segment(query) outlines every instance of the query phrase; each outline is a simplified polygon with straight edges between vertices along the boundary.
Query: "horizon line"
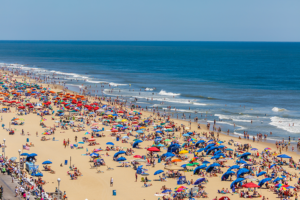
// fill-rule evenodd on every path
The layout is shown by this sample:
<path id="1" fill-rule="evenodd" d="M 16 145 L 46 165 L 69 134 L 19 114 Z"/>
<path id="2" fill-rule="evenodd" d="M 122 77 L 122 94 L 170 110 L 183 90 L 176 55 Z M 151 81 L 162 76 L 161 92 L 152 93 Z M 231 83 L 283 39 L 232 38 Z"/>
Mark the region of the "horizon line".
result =
<path id="1" fill-rule="evenodd" d="M 44 41 L 51 41 L 74 42 L 238 42 L 252 42 L 257 43 L 261 42 L 268 43 L 300 43 L 300 41 L 224 41 L 220 40 L 216 41 L 194 40 L 0 40 L 0 42 L 11 41 L 25 41 L 32 42 L 37 41 L 35 42 Z"/>

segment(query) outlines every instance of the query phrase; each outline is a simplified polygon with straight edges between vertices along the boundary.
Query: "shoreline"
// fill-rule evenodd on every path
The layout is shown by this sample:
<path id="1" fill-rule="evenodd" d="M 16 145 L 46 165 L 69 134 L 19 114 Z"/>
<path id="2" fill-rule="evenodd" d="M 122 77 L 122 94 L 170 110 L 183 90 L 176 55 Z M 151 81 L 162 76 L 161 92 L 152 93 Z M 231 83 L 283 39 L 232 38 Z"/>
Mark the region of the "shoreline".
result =
<path id="1" fill-rule="evenodd" d="M 107 171 L 99 176 L 91 172 L 89 167 L 90 163 L 86 161 L 85 156 L 80 156 L 77 152 L 81 150 L 74 150 L 66 149 L 54 142 L 49 141 L 43 142 L 39 141 L 34 135 L 34 127 L 30 131 L 32 137 L 26 136 L 35 142 L 34 152 L 36 147 L 41 152 L 42 159 L 51 158 L 55 162 L 57 166 L 53 166 L 54 170 L 59 174 L 54 176 L 47 173 L 45 173 L 45 179 L 50 183 L 45 185 L 46 189 L 54 191 L 53 184 L 58 175 L 62 178 L 62 191 L 67 191 L 70 195 L 70 199 L 82 199 L 87 197 L 91 191 L 89 187 L 94 188 L 96 185 L 101 187 L 101 191 L 103 195 L 101 198 L 108 199 L 141 199 L 141 196 L 155 194 L 161 186 L 167 184 L 174 188 L 175 184 L 173 179 L 165 183 L 161 182 L 155 183 L 152 188 L 148 190 L 145 188 L 140 189 L 142 183 L 138 182 L 132 182 L 134 179 L 134 171 L 127 172 L 130 169 L 121 168 L 117 168 L 116 163 L 107 159 L 110 157 L 104 157 L 109 166 L 112 166 L 116 169 L 112 172 L 107 172 Z M 67 154 L 72 157 L 72 161 L 80 168 L 84 176 L 78 178 L 78 180 L 68 180 L 68 177 L 64 171 L 62 174 L 61 170 L 67 170 L 66 166 L 58 167 L 59 163 L 61 163 L 67 158 Z M 219 134 L 220 139 L 227 142 L 232 139 L 241 143 L 248 143 L 252 146 L 254 146 L 261 150 L 263 150 L 266 146 L 271 147 L 276 150 L 275 144 L 262 141 L 254 142 L 251 140 L 239 139 L 231 135 Z M 55 133 L 55 138 L 59 140 L 59 144 L 61 144 L 63 138 L 68 137 L 74 137 L 75 134 L 83 137 L 82 132 L 76 133 L 64 131 L 66 132 Z M 122 196 L 111 196 L 110 188 L 108 185 L 109 178 L 113 175 L 116 182 L 117 191 Z M 209 194 L 213 193 L 213 195 L 209 195 L 209 198 L 213 198 L 216 194 L 215 188 L 212 184 L 220 184 L 219 179 L 212 178 L 208 184 L 212 187 L 207 189 Z M 207 130 L 205 124 L 200 124 L 201 128 L 199 131 L 196 122 L 191 122 L 191 130 L 198 132 L 211 132 L 211 130 Z M 19 136 L 18 133 L 13 136 L 9 136 L 10 139 L 17 140 L 16 143 L 24 143 L 25 137 Z M 171 118 L 177 126 L 183 124 L 187 127 L 189 127 L 189 122 L 184 120 Z M 99 140 L 102 146 L 107 141 L 115 141 L 114 137 L 108 136 Z M 38 123 L 39 118 L 35 116 L 26 116 L 26 120 L 34 119 L 29 123 Z M 127 193 L 136 192 L 137 187 L 143 192 L 139 192 L 137 198 L 133 198 Z M 55 152 L 65 157 L 63 158 L 52 158 L 51 148 Z M 152 116 L 152 112 L 143 110 L 142 113 L 143 113 L 142 117 L 145 118 Z M 84 189 L 83 194 L 78 194 L 72 186 Z M 288 151 L 287 153 L 294 156 L 299 159 L 300 159 L 299 155 L 295 152 Z M 142 146 L 152 146 L 152 141 L 145 141 Z M 136 150 L 138 154 L 144 154 L 145 148 Z M 63 89 L 63 86 L 54 84 L 53 86 L 57 87 L 56 91 Z M 78 92 L 66 89 L 66 93 L 78 94 L 76 93 Z M 178 136 L 179 132 L 175 132 L 177 138 L 181 141 L 184 139 Z M 48 117 L 46 124 L 50 123 L 51 119 Z M 97 197 L 92 196 L 87 199 L 97 199 Z M 15 148 L 12 142 L 7 144 Z M 129 180 L 131 184 L 124 186 Z M 10 116 L 13 116 L 13 113 L 6 113 Z M 267 191 L 263 191 L 262 194 L 268 194 Z M 47 85 L 47 83 L 38 83 L 43 85 Z M 152 198 L 149 196 L 150 199 L 157 199 L 157 197 Z M 31 78 L 32 83 L 36 81 Z M 92 100 L 95 97 L 88 97 Z M 153 172 L 150 166 L 149 171 Z M 44 129 L 39 128 L 39 132 Z M 91 147 L 86 147 L 90 151 Z M 43 151 L 43 149 L 48 149 L 50 150 Z M 76 181 L 76 183 L 72 183 L 72 181 Z M 139 108 L 134 110 L 139 111 Z M 103 103 L 106 101 L 100 101 Z M 129 109 L 131 108 L 127 107 L 125 108 Z M 127 145 L 122 143 L 121 145 Z M 232 146 L 233 149 L 236 146 Z M 162 166 L 159 168 L 155 170 L 162 168 Z M 119 175 L 122 178 L 118 178 Z M 150 177 L 154 179 L 151 175 Z M 17 77 L 21 78 L 22 76 Z"/>

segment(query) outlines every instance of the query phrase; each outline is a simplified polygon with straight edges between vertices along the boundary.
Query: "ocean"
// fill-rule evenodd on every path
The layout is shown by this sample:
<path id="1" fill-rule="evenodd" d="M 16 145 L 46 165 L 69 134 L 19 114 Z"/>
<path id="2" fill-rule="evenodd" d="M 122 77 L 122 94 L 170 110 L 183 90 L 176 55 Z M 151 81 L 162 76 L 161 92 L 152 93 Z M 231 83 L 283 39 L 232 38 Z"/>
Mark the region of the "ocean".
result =
<path id="1" fill-rule="evenodd" d="M 171 112 L 174 118 L 193 120 L 197 115 L 200 123 L 212 123 L 215 119 L 217 125 L 221 127 L 223 132 L 229 130 L 239 136 L 245 131 L 252 135 L 274 133 L 268 138 L 275 140 L 291 137 L 297 140 L 300 135 L 300 43 L 268 42 L 149 42 L 138 41 L 134 42 L 110 41 L 0 41 L 0 65 L 25 70 L 23 71 L 33 70 L 42 77 L 55 75 L 70 89 L 78 91 L 87 85 L 92 95 L 93 94 L 123 98 L 129 101 L 134 101 L 137 97 L 137 104 L 145 108 L 157 108 L 162 112 Z M 105 83 L 104 87 L 100 86 Z"/>

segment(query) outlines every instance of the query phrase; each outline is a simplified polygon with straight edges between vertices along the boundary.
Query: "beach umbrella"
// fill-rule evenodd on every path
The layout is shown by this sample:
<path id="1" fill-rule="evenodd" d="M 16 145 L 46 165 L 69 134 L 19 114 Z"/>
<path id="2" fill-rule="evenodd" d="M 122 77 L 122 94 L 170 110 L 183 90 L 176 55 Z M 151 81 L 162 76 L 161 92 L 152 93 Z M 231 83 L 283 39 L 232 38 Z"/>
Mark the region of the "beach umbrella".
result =
<path id="1" fill-rule="evenodd" d="M 48 160 L 49 161 L 45 161 L 41 164 L 52 164 L 52 162 Z"/>
<path id="2" fill-rule="evenodd" d="M 182 162 L 182 160 L 178 159 L 174 159 L 170 162 Z"/>
<path id="3" fill-rule="evenodd" d="M 148 148 L 147 150 L 153 152 L 159 152 L 160 150 L 159 149 L 155 147 L 150 147 L 152 148 Z"/>
<path id="4" fill-rule="evenodd" d="M 128 160 L 124 157 L 121 157 L 116 160 L 118 161 L 124 161 Z"/>
<path id="5" fill-rule="evenodd" d="M 247 164 L 247 162 L 243 160 L 239 160 L 241 161 L 237 160 L 236 163 L 239 164 Z"/>
<path id="6" fill-rule="evenodd" d="M 255 148 L 252 148 L 251 151 L 257 151 L 259 149 Z"/>
<path id="7" fill-rule="evenodd" d="M 224 173 L 221 178 L 222 182 L 223 180 L 227 180 L 231 174 L 232 175 L 236 173 L 233 171 L 228 171 Z"/>
<path id="8" fill-rule="evenodd" d="M 233 151 L 233 149 L 227 148 L 227 149 L 224 150 L 228 151 Z"/>
<path id="9" fill-rule="evenodd" d="M 43 174 L 41 173 L 37 173 L 33 174 L 32 172 L 31 176 L 39 177 L 43 177 Z"/>
<path id="10" fill-rule="evenodd" d="M 205 161 L 202 162 L 202 164 L 209 164 L 210 162 L 205 160 Z"/>
<path id="11" fill-rule="evenodd" d="M 180 154 L 185 154 L 190 152 L 186 150 L 185 150 L 183 150 L 178 153 Z"/>
<path id="12" fill-rule="evenodd" d="M 239 177 L 247 173 L 250 173 L 250 170 L 245 168 L 242 168 L 238 170 L 237 173 L 237 178 L 241 178 Z"/>
<path id="13" fill-rule="evenodd" d="M 84 144 L 84 142 L 78 142 L 78 144 Z"/>
<path id="14" fill-rule="evenodd" d="M 256 175 L 257 177 L 261 176 L 265 174 L 267 174 L 267 172 L 263 171 L 261 172 Z"/>
<path id="15" fill-rule="evenodd" d="M 254 183 L 250 182 L 248 183 L 247 183 L 243 185 L 242 186 L 242 187 L 249 188 L 256 188 L 260 187 L 260 186 Z"/>
<path id="16" fill-rule="evenodd" d="M 230 198 L 226 196 L 222 196 L 224 197 L 219 198 L 219 200 L 230 200 Z"/>
<path id="17" fill-rule="evenodd" d="M 36 153 L 32 153 L 27 156 L 32 157 L 37 156 L 37 154 Z"/>
<path id="18" fill-rule="evenodd" d="M 158 170 L 153 174 L 155 175 L 165 172 L 162 170 Z"/>
<path id="19" fill-rule="evenodd" d="M 88 142 L 93 142 L 97 139 L 93 138 L 88 139 Z"/>
<path id="20" fill-rule="evenodd" d="M 201 178 L 197 179 L 194 183 L 194 185 L 197 185 L 206 180 L 204 179 L 206 178 Z"/>
<path id="21" fill-rule="evenodd" d="M 8 160 L 14 161 L 17 160 L 17 157 L 12 157 Z"/>
<path id="22" fill-rule="evenodd" d="M 208 166 L 204 165 L 203 165 L 196 167 L 193 173 L 194 174 L 198 173 L 199 170 L 202 169 L 206 168 Z"/>
<path id="23" fill-rule="evenodd" d="M 274 183 L 279 181 L 283 179 L 283 178 L 278 177 L 273 180 Z"/>
<path id="24" fill-rule="evenodd" d="M 132 157 L 136 158 L 142 158 L 142 156 L 138 155 L 136 155 Z"/>
<path id="25" fill-rule="evenodd" d="M 195 152 L 201 152 L 205 150 L 205 148 L 200 148 L 200 149 Z"/>
<path id="26" fill-rule="evenodd" d="M 272 180 L 272 178 L 264 178 L 266 179 L 262 179 L 258 184 L 261 188 L 263 184 L 267 182 Z"/>
<path id="27" fill-rule="evenodd" d="M 246 157 L 252 154 L 248 152 L 245 152 L 247 153 L 243 153 L 241 156 L 241 160 L 242 159 L 248 158 Z"/>
<path id="28" fill-rule="evenodd" d="M 230 186 L 231 190 L 233 187 L 233 186 L 240 182 L 244 181 L 246 179 L 242 178 L 238 178 L 232 182 Z"/>
<path id="29" fill-rule="evenodd" d="M 95 153 L 91 153 L 90 156 L 93 157 L 99 157 L 99 154 Z"/>
<path id="30" fill-rule="evenodd" d="M 121 154 L 125 154 L 127 152 L 123 151 L 120 151 L 116 153 L 115 152 L 114 157 L 116 157 Z"/>
<path id="31" fill-rule="evenodd" d="M 166 190 L 162 191 L 162 193 L 168 193 L 173 191 L 171 190 Z"/>
<path id="32" fill-rule="evenodd" d="M 280 154 L 282 155 L 278 155 L 277 157 L 282 158 L 291 158 L 291 157 L 285 154 Z"/>
<path id="33" fill-rule="evenodd" d="M 26 153 L 23 153 L 19 156 L 28 156 L 30 154 Z"/>
<path id="34" fill-rule="evenodd" d="M 174 157 L 176 155 L 170 152 L 168 152 L 164 154 L 161 156 L 170 157 Z"/>
<path id="35" fill-rule="evenodd" d="M 107 142 L 106 145 L 113 145 L 115 144 L 111 142 Z"/>

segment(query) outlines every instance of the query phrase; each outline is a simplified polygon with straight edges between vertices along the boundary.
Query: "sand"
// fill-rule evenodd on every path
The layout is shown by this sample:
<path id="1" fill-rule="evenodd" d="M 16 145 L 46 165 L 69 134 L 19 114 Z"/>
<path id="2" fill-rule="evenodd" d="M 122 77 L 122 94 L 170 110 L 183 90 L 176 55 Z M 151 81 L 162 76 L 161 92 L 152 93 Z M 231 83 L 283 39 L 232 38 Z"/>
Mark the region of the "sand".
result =
<path id="1" fill-rule="evenodd" d="M 75 136 L 77 136 L 79 142 L 85 136 L 83 131 L 74 133 L 72 130 L 63 130 L 57 129 L 55 135 L 45 137 L 50 138 L 55 137 L 56 141 L 41 141 L 41 134 L 46 130 L 39 125 L 40 121 L 40 117 L 35 114 L 21 116 L 26 120 L 24 126 L 12 126 L 16 131 L 15 135 L 9 135 L 7 131 L 2 130 L 0 137 L 1 142 L 5 137 L 7 147 L 5 151 L 8 158 L 13 157 L 18 157 L 18 150 L 21 149 L 23 153 L 38 153 L 36 165 L 40 165 L 39 169 L 42 169 L 42 162 L 49 159 L 54 163 L 50 167 L 57 173 L 53 174 L 49 172 L 43 172 L 44 176 L 43 179 L 47 182 L 43 188 L 48 192 L 53 192 L 57 186 L 57 178 L 61 179 L 60 189 L 67 192 L 68 199 L 73 200 L 81 200 L 86 199 L 91 200 L 108 199 L 126 199 L 130 200 L 151 199 L 159 199 L 153 194 L 161 192 L 161 188 L 164 184 L 168 188 L 173 189 L 178 186 L 176 179 L 167 179 L 167 182 L 152 181 L 152 186 L 147 188 L 143 187 L 140 174 L 136 183 L 135 180 L 135 171 L 131 168 L 126 168 L 116 167 L 121 164 L 112 160 L 114 152 L 109 152 L 109 156 L 104 156 L 106 151 L 99 152 L 105 160 L 107 166 L 114 168 L 114 170 L 108 170 L 104 167 L 97 168 L 105 173 L 97 173 L 95 169 L 91 169 L 92 163 L 89 156 L 81 156 L 86 153 L 86 147 L 90 152 L 96 148 L 101 147 L 105 150 L 106 142 L 114 142 L 116 146 L 131 148 L 130 143 L 123 143 L 115 141 L 115 138 L 110 136 L 110 127 L 104 125 L 106 137 L 95 139 L 100 145 L 90 147 L 83 143 L 84 149 L 72 149 L 69 147 L 65 148 L 63 145 L 63 139 L 69 139 L 71 144 L 75 144 Z M 205 186 L 205 190 L 208 194 L 210 200 L 215 197 L 221 198 L 222 194 L 217 194 L 217 189 L 229 188 L 231 181 L 221 181 L 221 173 L 217 177 L 208 178 L 209 182 Z M 266 147 L 270 147 L 274 150 L 277 150 L 274 144 L 262 142 L 252 142 L 252 140 L 237 139 L 236 137 L 220 134 L 221 140 L 229 141 L 231 139 L 244 143 L 249 143 L 253 147 L 258 148 L 260 152 Z M 76 180 L 71 180 L 67 173 L 69 169 L 70 156 L 74 165 L 80 170 L 83 175 Z M 9 123 L 13 117 L 17 117 L 15 109 L 12 109 L 13 113 L 1 113 L 3 120 L 0 124 L 5 124 L 7 129 Z M 147 167 L 149 175 L 148 179 L 153 180 L 158 177 L 152 174 L 159 169 L 164 169 L 163 163 L 157 163 L 155 167 Z M 144 148 L 152 145 L 154 141 L 144 141 L 141 145 L 142 149 L 135 149 L 135 155 L 144 155 L 148 152 Z M 258 189 L 259 193 L 271 199 L 275 199 L 277 196 L 266 189 Z M 47 115 L 44 123 L 48 126 L 53 126 L 56 120 L 51 120 L 52 115 Z M 28 150 L 22 150 L 22 145 L 26 144 L 26 138 L 35 145 Z M 191 172 L 184 172 L 188 180 L 192 179 L 195 181 L 199 176 L 195 175 Z M 300 156 L 294 152 L 288 152 L 285 153 L 293 157 L 295 161 L 299 160 Z M 172 119 L 177 125 L 183 124 L 189 126 L 187 121 Z M 231 200 L 240 199 L 237 194 L 228 194 Z M 152 113 L 143 111 L 143 119 L 153 114 Z M 201 125 L 201 132 L 210 132 L 206 129 L 206 125 Z M 192 123 L 192 130 L 198 132 L 196 123 Z M 110 187 L 110 179 L 112 176 L 114 180 L 114 186 Z M 295 173 L 294 169 L 285 167 L 288 172 Z M 24 137 L 20 134 L 23 128 L 26 134 Z M 134 160 L 133 156 L 128 156 L 127 161 Z M 56 92 L 61 90 L 61 86 L 57 86 Z M 116 196 L 112 196 L 113 190 L 116 190 Z M 68 165 L 64 165 L 64 160 L 68 160 Z M 229 161 L 227 165 L 233 165 L 233 161 Z M 234 146 L 229 146 L 225 141 L 225 145 L 234 149 Z M 296 178 L 289 184 L 294 185 Z M 185 164 L 188 162 L 182 162 L 177 165 Z M 193 154 L 187 154 L 191 159 Z M 131 142 L 135 137 L 130 137 Z M 179 132 L 175 133 L 179 138 Z M 227 168 L 221 169 L 225 172 Z M 38 137 L 35 135 L 38 131 Z M 29 137 L 26 132 L 30 133 Z M 18 80 L 21 80 L 19 75 Z M 104 126 L 98 125 L 102 128 Z M 162 151 L 165 153 L 166 149 Z M 63 163 L 62 167 L 59 165 Z"/>

